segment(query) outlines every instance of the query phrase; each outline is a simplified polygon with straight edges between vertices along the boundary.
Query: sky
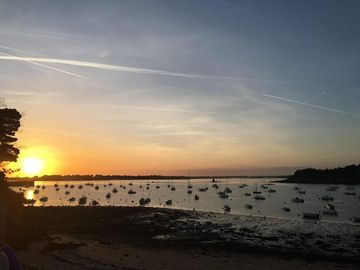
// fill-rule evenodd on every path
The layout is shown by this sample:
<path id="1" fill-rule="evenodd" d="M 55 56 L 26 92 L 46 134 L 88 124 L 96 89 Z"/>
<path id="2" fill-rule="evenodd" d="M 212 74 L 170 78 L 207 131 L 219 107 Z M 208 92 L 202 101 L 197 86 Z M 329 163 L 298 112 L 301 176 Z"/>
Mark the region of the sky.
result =
<path id="1" fill-rule="evenodd" d="M 29 157 L 38 157 L 44 160 L 43 174 L 97 174 L 247 175 L 292 173 L 295 169 L 307 167 L 326 168 L 360 163 L 360 32 L 359 1 L 302 0 L 296 1 L 241 1 L 225 0 L 171 1 L 136 0 L 122 1 L 0 1 L 0 96 L 8 107 L 17 108 L 23 115 L 18 145 L 22 151 L 20 160 Z"/>

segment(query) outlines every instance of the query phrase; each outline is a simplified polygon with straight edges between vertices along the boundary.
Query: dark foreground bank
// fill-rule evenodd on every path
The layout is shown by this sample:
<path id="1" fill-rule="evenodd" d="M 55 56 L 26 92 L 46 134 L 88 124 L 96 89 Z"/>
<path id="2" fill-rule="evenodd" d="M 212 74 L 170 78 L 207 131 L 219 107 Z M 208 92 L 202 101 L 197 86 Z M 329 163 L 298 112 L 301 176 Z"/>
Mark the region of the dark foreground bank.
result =
<path id="1" fill-rule="evenodd" d="M 297 263 L 290 267 L 320 265 L 328 269 L 335 269 L 339 265 L 351 268 L 360 262 L 360 227 L 356 225 L 304 223 L 296 221 L 289 221 L 239 216 L 166 209 L 122 207 L 23 207 L 12 220 L 8 232 L 8 241 L 19 250 L 20 259 L 25 269 L 37 269 L 38 265 L 49 263 L 49 267 L 44 269 L 57 269 L 51 262 L 56 261 L 58 265 L 72 269 L 86 269 L 85 261 L 91 262 L 92 252 L 96 253 L 97 267 L 87 269 L 118 269 L 123 266 L 127 269 L 155 269 L 158 262 L 162 260 L 164 265 L 163 269 L 170 269 L 172 263 L 177 266 L 180 259 L 184 260 L 191 257 L 198 258 L 194 264 L 198 267 L 186 269 L 211 269 L 210 265 L 224 264 L 223 257 L 231 262 L 228 269 L 235 269 L 240 262 L 239 258 L 255 265 L 257 260 L 271 260 L 278 268 L 289 267 L 288 263 Z M 150 262 L 154 261 L 153 267 L 147 266 L 147 255 Z M 142 257 L 143 265 L 136 258 L 134 254 Z M 102 258 L 107 267 L 101 268 Z M 80 262 L 73 258 L 87 258 Z M 119 260 L 109 257 L 113 253 Z M 130 257 L 135 260 L 132 268 Z M 153 256 L 160 256 L 158 260 L 154 260 Z M 170 256 L 170 262 L 163 259 Z M 217 258 L 212 264 L 207 264 Z"/>

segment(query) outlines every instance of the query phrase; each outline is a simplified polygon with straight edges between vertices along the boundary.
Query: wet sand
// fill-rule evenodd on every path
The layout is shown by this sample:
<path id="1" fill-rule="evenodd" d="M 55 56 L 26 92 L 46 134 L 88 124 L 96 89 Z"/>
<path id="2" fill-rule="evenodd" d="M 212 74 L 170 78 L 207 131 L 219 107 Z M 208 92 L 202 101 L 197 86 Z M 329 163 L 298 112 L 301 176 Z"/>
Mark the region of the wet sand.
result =
<path id="1" fill-rule="evenodd" d="M 27 243 L 18 241 L 20 249 L 18 254 L 24 269 L 238 269 L 242 268 L 253 269 L 266 266 L 266 269 L 356 269 L 360 261 L 360 226 L 345 224 L 337 224 L 291 221 L 252 217 L 167 209 L 120 207 L 29 207 L 22 210 L 22 218 L 27 221 L 23 231 L 23 236 L 33 233 Z M 22 236 L 16 233 L 14 240 Z"/>
<path id="2" fill-rule="evenodd" d="M 61 236 L 57 235 L 48 240 L 34 242 L 29 247 L 27 251 L 22 251 L 18 253 L 20 259 L 24 270 L 43 269 L 61 270 L 66 269 L 70 270 L 81 269 L 124 269 L 128 270 L 132 269 L 145 270 L 171 269 L 175 270 L 179 269 L 207 269 L 212 270 L 225 269 L 229 270 L 248 269 L 267 269 L 271 270 L 288 269 L 296 270 L 305 269 L 311 270 L 322 269 L 332 270 L 333 269 L 344 269 L 342 270 L 358 269 L 355 265 L 349 264 L 345 264 L 330 263 L 322 261 L 307 261 L 303 259 L 283 258 L 275 256 L 248 254 L 229 253 L 218 251 L 205 251 L 200 249 L 178 250 L 162 248 L 138 247 L 122 243 L 115 243 L 65 235 Z"/>

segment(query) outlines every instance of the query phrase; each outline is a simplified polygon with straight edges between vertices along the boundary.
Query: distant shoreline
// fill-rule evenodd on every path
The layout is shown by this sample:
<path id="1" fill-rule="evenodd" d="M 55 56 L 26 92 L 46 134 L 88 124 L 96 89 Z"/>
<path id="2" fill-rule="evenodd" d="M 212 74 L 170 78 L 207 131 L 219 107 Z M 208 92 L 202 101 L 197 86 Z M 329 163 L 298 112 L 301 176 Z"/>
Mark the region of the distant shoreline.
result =
<path id="1" fill-rule="evenodd" d="M 279 175 L 271 176 L 267 175 L 255 176 L 174 176 L 152 175 L 139 175 L 135 176 L 127 175 L 69 175 L 44 175 L 46 176 L 34 177 L 9 177 L 7 182 L 18 181 L 79 181 L 104 180 L 110 180 L 114 181 L 121 180 L 178 180 L 201 179 L 216 179 L 224 179 L 235 178 L 242 179 L 249 178 L 253 179 L 260 178 L 288 178 L 288 175 Z"/>

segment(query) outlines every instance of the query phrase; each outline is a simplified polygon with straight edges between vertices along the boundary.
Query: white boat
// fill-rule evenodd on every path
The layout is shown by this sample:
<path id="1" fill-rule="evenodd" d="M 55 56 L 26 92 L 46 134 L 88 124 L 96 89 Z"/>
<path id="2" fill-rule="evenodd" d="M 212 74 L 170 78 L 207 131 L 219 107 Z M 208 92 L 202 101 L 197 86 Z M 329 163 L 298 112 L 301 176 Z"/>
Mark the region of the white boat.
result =
<path id="1" fill-rule="evenodd" d="M 331 210 L 335 210 L 335 206 L 331 204 L 327 204 L 323 206 L 325 207 L 323 208 Z"/>

